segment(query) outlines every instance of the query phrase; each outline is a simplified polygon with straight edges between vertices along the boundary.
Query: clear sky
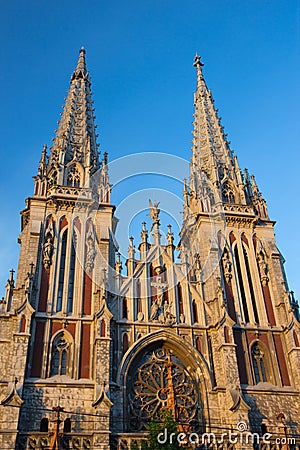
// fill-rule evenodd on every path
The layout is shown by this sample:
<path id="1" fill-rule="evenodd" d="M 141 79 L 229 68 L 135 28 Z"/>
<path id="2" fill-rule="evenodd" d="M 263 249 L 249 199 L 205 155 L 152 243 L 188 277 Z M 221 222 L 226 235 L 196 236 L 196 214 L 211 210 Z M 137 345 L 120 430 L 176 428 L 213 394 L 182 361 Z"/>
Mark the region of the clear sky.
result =
<path id="1" fill-rule="evenodd" d="M 0 280 L 3 290 L 10 267 L 16 268 L 18 257 L 19 212 L 24 206 L 24 199 L 33 193 L 32 177 L 36 172 L 43 143 L 50 145 L 80 47 L 84 45 L 87 51 L 87 63 L 91 74 L 101 150 L 109 153 L 110 160 L 132 153 L 151 151 L 169 153 L 189 160 L 190 155 L 194 90 L 196 78 L 192 64 L 196 50 L 202 57 L 206 81 L 213 94 L 232 147 L 239 158 L 240 165 L 256 175 L 257 182 L 267 201 L 271 218 L 277 221 L 276 232 L 278 245 L 286 260 L 286 268 L 290 286 L 300 298 L 299 189 L 299 103 L 300 1 L 187 0 L 117 1 L 29 1 L 10 2 L 2 0 L 0 24 L 1 42 L 1 84 L 1 167 L 0 190 L 2 202 L 0 226 Z"/>

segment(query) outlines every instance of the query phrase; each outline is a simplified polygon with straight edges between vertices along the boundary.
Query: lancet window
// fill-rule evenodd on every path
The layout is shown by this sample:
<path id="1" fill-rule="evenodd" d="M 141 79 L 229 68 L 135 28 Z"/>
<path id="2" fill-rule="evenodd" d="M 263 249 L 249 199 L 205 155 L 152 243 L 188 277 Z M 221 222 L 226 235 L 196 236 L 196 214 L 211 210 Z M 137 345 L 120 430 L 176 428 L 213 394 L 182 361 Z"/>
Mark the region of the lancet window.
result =
<path id="1" fill-rule="evenodd" d="M 80 185 L 80 174 L 78 170 L 74 164 L 70 169 L 68 173 L 67 184 L 69 186 L 75 187 L 79 187 Z"/>
<path id="2" fill-rule="evenodd" d="M 62 310 L 62 304 L 64 287 L 65 281 L 66 259 L 67 246 L 68 232 L 69 231 L 65 230 L 62 236 L 61 247 L 60 263 L 59 274 L 58 289 L 57 302 L 57 306 L 56 311 L 58 312 Z"/>
<path id="3" fill-rule="evenodd" d="M 235 203 L 235 196 L 233 190 L 230 186 L 228 182 L 224 182 L 223 186 L 222 187 L 222 198 L 224 202 L 229 203 Z"/>
<path id="4" fill-rule="evenodd" d="M 70 340 L 64 332 L 57 335 L 53 341 L 52 345 L 51 364 L 50 376 L 61 375 L 70 375 L 70 363 L 71 357 L 70 359 L 71 344 Z"/>

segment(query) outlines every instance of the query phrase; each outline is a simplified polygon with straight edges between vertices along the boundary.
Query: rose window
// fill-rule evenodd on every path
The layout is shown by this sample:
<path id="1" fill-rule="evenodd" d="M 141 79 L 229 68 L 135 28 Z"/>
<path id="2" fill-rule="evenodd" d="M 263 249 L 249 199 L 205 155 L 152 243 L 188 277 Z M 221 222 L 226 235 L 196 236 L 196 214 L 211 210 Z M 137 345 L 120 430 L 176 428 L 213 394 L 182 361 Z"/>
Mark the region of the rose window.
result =
<path id="1" fill-rule="evenodd" d="M 131 428 L 137 431 L 143 429 L 146 423 L 154 417 L 160 417 L 161 412 L 167 409 L 171 411 L 174 418 L 183 426 L 188 428 L 195 425 L 198 421 L 198 397 L 196 387 L 191 376 L 176 356 L 167 348 L 163 347 L 147 353 L 134 372 L 132 379 L 129 397 L 130 407 L 130 416 Z"/>

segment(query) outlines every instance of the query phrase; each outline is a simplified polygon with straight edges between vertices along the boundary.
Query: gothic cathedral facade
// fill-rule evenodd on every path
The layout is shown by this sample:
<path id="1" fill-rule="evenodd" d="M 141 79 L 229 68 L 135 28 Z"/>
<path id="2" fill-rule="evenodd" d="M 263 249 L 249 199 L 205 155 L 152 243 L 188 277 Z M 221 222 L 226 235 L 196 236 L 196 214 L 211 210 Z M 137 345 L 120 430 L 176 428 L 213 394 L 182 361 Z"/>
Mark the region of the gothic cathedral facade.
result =
<path id="1" fill-rule="evenodd" d="M 184 182 L 182 228 L 176 244 L 170 225 L 162 241 L 158 203 L 150 202 L 151 230 L 143 222 L 138 250 L 130 238 L 125 275 L 115 236 L 118 221 L 111 199 L 107 155 L 99 156 L 90 78 L 86 67 L 85 50 L 81 49 L 54 141 L 49 153 L 43 148 L 33 192 L 21 214 L 20 253 L 17 277 L 12 270 L 0 306 L 0 449 L 96 449 L 100 450 L 141 448 L 148 421 L 168 408 L 184 431 L 220 434 L 229 430 L 238 430 L 241 423 L 260 436 L 268 431 L 274 439 L 264 448 L 281 448 L 274 443 L 275 436 L 297 436 L 300 432 L 300 327 L 298 305 L 288 287 L 283 266 L 283 258 L 276 245 L 273 222 L 269 217 L 266 203 L 258 188 L 254 177 L 241 170 L 226 138 L 211 95 L 203 78 L 202 63 L 196 54 L 194 66 L 197 74 L 192 155 L 189 180 Z M 210 443 L 209 448 L 253 448 L 253 444 L 229 443 L 220 444 Z"/>

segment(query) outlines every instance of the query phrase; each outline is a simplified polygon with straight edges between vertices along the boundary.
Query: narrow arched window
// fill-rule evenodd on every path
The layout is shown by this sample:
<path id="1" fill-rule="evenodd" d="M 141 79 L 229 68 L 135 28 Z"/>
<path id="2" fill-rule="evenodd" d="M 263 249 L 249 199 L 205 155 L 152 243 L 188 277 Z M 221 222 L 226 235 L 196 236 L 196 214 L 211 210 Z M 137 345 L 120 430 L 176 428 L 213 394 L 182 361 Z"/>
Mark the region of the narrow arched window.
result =
<path id="1" fill-rule="evenodd" d="M 72 166 L 69 171 L 67 181 L 67 185 L 70 186 L 75 187 L 79 187 L 80 185 L 80 176 L 79 172 L 76 167 L 77 166 Z"/>
<path id="2" fill-rule="evenodd" d="M 101 320 L 100 329 L 100 335 L 101 337 L 105 337 L 106 335 L 106 324 L 104 319 Z"/>
<path id="3" fill-rule="evenodd" d="M 241 269 L 239 254 L 237 244 L 234 249 L 234 253 L 238 278 L 239 285 L 242 303 L 243 307 L 244 315 L 244 319 L 247 324 L 249 321 L 249 314 L 248 310 L 246 297 L 243 279 Z"/>
<path id="4" fill-rule="evenodd" d="M 183 303 L 182 288 L 180 284 L 177 285 L 178 301 L 178 305 L 179 313 L 180 315 L 184 313 Z"/>
<path id="5" fill-rule="evenodd" d="M 60 266 L 59 271 L 58 293 L 57 298 L 57 309 L 56 307 L 57 312 L 61 311 L 62 309 L 62 303 L 64 287 L 65 277 L 66 256 L 67 244 L 68 232 L 69 231 L 65 230 L 62 237 L 61 246 Z"/>
<path id="6" fill-rule="evenodd" d="M 197 351 L 200 353 L 202 352 L 201 338 L 198 336 L 195 341 Z"/>
<path id="7" fill-rule="evenodd" d="M 68 418 L 64 420 L 64 427 L 63 429 L 64 433 L 70 433 L 71 431 L 71 420 L 72 419 Z"/>
<path id="8" fill-rule="evenodd" d="M 229 343 L 230 342 L 229 331 L 227 326 L 225 326 L 224 329 L 224 339 L 225 343 Z"/>
<path id="9" fill-rule="evenodd" d="M 254 291 L 251 274 L 249 262 L 248 258 L 248 254 L 245 248 L 244 243 L 243 246 L 243 252 L 246 270 L 247 274 L 248 282 L 250 293 L 252 306 L 253 308 L 254 318 L 256 323 L 259 323 L 258 311 L 257 310 L 256 304 Z"/>
<path id="10" fill-rule="evenodd" d="M 67 311 L 68 313 L 72 313 L 73 309 L 73 305 L 74 285 L 75 276 L 76 256 L 76 234 L 74 231 L 71 247 L 70 266 L 69 273 L 68 294 Z"/>
<path id="11" fill-rule="evenodd" d="M 197 305 L 195 300 L 193 300 L 192 303 L 193 317 L 194 323 L 198 323 L 199 322 L 198 315 L 198 310 Z"/>
<path id="12" fill-rule="evenodd" d="M 257 384 L 260 382 L 264 382 L 268 381 L 267 373 L 266 368 L 266 359 L 265 352 L 263 352 L 261 347 L 260 347 L 259 343 L 254 343 L 251 349 L 252 362 L 253 366 L 255 382 Z"/>
<path id="13" fill-rule="evenodd" d="M 68 367 L 70 359 L 70 347 L 71 345 L 69 341 L 66 337 L 64 333 L 60 333 L 60 334 L 56 336 L 53 342 L 52 346 L 51 365 L 50 376 L 61 375 L 67 375 L 69 371 L 69 367 Z"/>
<path id="14" fill-rule="evenodd" d="M 129 347 L 128 337 L 127 333 L 124 333 L 123 338 L 123 343 L 122 341 L 123 346 L 122 351 L 124 355 L 127 351 Z"/>
<path id="15" fill-rule="evenodd" d="M 127 301 L 126 297 L 124 298 L 123 299 L 123 307 L 122 316 L 124 319 L 128 319 L 128 312 Z"/>
<path id="16" fill-rule="evenodd" d="M 20 321 L 19 328 L 19 332 L 24 333 L 26 329 L 26 316 L 23 314 Z"/>
<path id="17" fill-rule="evenodd" d="M 48 418 L 44 418 L 46 417 L 42 418 L 41 422 L 40 423 L 40 432 L 48 432 L 49 424 Z"/>

